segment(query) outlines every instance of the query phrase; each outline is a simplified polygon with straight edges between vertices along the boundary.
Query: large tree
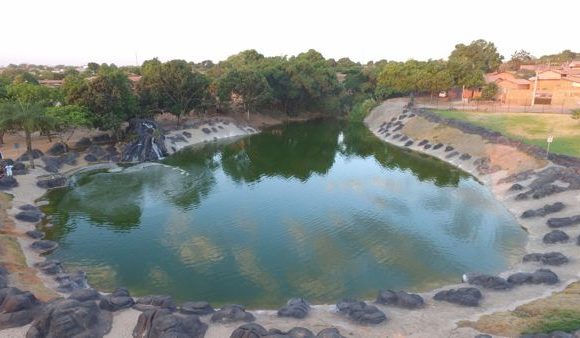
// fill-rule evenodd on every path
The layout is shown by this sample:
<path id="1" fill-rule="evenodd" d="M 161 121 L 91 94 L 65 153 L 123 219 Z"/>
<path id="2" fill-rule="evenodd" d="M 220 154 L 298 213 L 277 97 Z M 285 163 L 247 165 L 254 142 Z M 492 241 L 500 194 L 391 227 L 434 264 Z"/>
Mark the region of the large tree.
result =
<path id="1" fill-rule="evenodd" d="M 240 97 L 242 103 L 248 119 L 250 118 L 250 112 L 256 110 L 262 105 L 271 99 L 271 89 L 264 75 L 255 69 L 251 69 L 245 66 L 242 70 L 234 69 L 228 72 L 218 80 L 218 94 L 221 101 L 226 102 L 230 102 L 234 96 Z"/>
<path id="2" fill-rule="evenodd" d="M 179 126 L 181 117 L 194 109 L 204 107 L 209 97 L 208 86 L 209 88 L 209 79 L 204 74 L 197 72 L 193 72 L 191 67 L 186 61 L 180 60 L 174 60 L 164 63 L 159 62 L 156 58 L 145 62 L 142 68 L 142 77 L 137 87 L 139 93 L 141 106 L 150 111 L 169 111 L 177 117 L 177 123 Z"/>
<path id="3" fill-rule="evenodd" d="M 471 67 L 485 73 L 496 71 L 502 63 L 503 56 L 499 54 L 495 45 L 491 42 L 481 39 L 472 42 L 468 45 L 462 44 L 457 44 L 449 57 L 449 62 L 454 63 L 469 63 Z"/>

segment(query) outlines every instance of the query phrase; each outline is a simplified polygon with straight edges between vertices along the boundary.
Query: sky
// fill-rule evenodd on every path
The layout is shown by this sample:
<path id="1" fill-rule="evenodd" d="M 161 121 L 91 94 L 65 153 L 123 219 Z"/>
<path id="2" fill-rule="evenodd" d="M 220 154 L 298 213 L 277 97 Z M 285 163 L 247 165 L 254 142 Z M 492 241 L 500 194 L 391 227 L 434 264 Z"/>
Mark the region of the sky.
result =
<path id="1" fill-rule="evenodd" d="M 360 62 L 383 59 L 402 61 L 412 58 L 420 60 L 446 58 L 457 43 L 466 43 L 481 38 L 494 42 L 501 54 L 508 59 L 515 50 L 524 49 L 537 56 L 556 53 L 566 49 L 580 51 L 579 25 L 572 16 L 580 12 L 580 0 L 523 1 L 509 0 L 464 1 L 448 0 L 344 1 L 338 0 L 204 0 L 6 0 L 0 3 L 0 65 L 18 63 L 82 65 L 91 62 L 132 65 L 157 56 L 162 61 L 181 59 L 197 62 L 207 60 L 220 61 L 245 49 L 255 49 L 267 56 L 295 55 L 312 48 L 318 50 L 327 58 L 347 57 Z"/>

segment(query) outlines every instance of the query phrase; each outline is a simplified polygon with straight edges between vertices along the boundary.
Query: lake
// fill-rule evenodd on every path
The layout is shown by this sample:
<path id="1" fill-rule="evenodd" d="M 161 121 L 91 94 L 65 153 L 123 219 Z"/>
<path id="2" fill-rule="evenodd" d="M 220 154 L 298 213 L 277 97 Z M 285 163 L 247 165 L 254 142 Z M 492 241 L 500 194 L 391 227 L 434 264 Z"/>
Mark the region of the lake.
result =
<path id="1" fill-rule="evenodd" d="M 515 219 L 492 195 L 489 190 L 472 177 L 441 161 L 386 144 L 375 137 L 362 125 L 329 120 L 318 120 L 273 127 L 251 137 L 185 149 L 155 165 L 130 167 L 118 172 L 96 172 L 79 175 L 71 187 L 51 191 L 44 197 L 50 203 L 43 208 L 53 226 L 45 229 L 48 239 L 58 241 L 61 246 L 49 256 L 64 262 L 67 267 L 87 271 L 91 285 L 102 290 L 111 290 L 117 286 L 128 287 L 133 295 L 168 294 L 179 300 L 207 300 L 213 304 L 240 303 L 253 308 L 278 308 L 290 297 L 303 297 L 313 303 L 331 304 L 346 296 L 374 298 L 378 290 L 388 288 L 421 291 L 460 281 L 462 273 L 474 271 L 494 274 L 505 269 L 524 253 L 526 235 Z"/>

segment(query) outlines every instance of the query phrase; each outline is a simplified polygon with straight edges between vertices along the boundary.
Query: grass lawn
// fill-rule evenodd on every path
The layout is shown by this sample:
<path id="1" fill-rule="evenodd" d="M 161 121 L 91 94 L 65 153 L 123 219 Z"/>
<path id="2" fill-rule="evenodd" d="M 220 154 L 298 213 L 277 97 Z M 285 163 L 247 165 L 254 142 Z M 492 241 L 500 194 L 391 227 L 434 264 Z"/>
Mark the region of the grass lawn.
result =
<path id="1" fill-rule="evenodd" d="M 435 110 L 435 112 L 445 117 L 467 121 L 499 132 L 511 138 L 521 140 L 527 143 L 536 145 L 546 148 L 547 144 L 546 140 L 549 135 L 554 135 L 554 140 L 550 148 L 551 152 L 580 157 L 580 120 L 573 120 L 570 115 L 531 113 L 500 113 L 478 112 L 471 112 L 444 110 Z"/>

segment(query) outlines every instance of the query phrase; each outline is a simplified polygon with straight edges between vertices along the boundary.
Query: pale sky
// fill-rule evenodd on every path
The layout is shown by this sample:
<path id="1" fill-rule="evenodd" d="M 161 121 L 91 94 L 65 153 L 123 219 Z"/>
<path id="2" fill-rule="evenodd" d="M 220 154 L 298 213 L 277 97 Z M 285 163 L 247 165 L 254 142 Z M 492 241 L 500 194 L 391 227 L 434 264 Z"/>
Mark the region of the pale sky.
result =
<path id="1" fill-rule="evenodd" d="M 520 1 L 502 0 L 468 1 L 436 0 L 356 1 L 324 0 L 259 1 L 252 0 L 5 0 L 0 5 L 0 66 L 12 63 L 59 64 L 81 65 L 91 61 L 135 65 L 137 56 L 139 63 L 157 56 L 160 60 L 181 59 L 198 62 L 208 59 L 218 61 L 246 49 L 255 49 L 267 56 L 292 55 L 314 48 L 328 58 L 350 57 L 354 61 L 446 58 L 457 43 L 467 43 L 479 38 L 493 41 L 507 59 L 517 49 L 524 49 L 537 56 L 559 52 L 565 49 L 580 51 L 580 26 L 575 18 L 580 12 L 580 0 Z"/>

